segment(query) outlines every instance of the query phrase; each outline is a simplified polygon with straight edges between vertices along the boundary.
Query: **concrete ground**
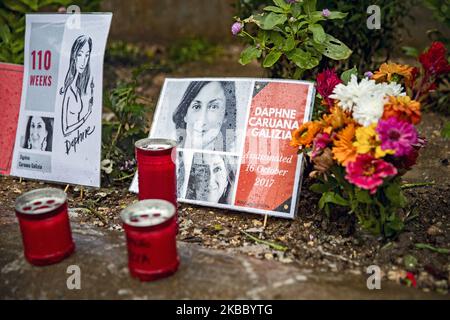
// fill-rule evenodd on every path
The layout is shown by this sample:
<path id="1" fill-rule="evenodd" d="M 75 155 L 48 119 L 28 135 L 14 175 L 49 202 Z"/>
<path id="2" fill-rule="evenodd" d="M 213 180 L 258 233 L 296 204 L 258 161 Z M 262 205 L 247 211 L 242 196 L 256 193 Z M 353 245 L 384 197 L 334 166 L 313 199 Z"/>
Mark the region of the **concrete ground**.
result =
<path id="1" fill-rule="evenodd" d="M 9 212 L 9 219 L 0 219 L 0 299 L 434 299 L 446 299 L 442 295 L 427 293 L 411 288 L 403 287 L 391 282 L 381 282 L 381 290 L 368 290 L 366 286 L 367 275 L 342 275 L 334 273 L 326 274 L 298 268 L 293 264 L 288 265 L 273 261 L 260 260 L 243 255 L 203 248 L 194 244 L 178 242 L 178 247 L 181 263 L 179 270 L 174 276 L 154 282 L 143 283 L 130 277 L 127 266 L 127 257 L 124 234 L 119 231 L 101 231 L 97 228 L 72 221 L 72 227 L 76 250 L 75 254 L 58 264 L 44 267 L 36 267 L 29 264 L 23 257 L 21 237 L 18 225 Z M 68 273 L 67 268 L 71 265 L 78 265 L 81 271 L 81 290 L 69 290 L 67 286 Z"/>

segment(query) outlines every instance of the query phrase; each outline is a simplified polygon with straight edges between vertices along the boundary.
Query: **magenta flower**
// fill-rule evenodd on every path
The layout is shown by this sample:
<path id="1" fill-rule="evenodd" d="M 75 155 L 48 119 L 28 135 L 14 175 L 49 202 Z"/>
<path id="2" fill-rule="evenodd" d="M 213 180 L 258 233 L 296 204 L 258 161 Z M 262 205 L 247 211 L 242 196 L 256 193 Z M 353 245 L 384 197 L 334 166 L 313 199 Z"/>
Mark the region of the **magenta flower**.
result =
<path id="1" fill-rule="evenodd" d="M 327 18 L 331 15 L 331 11 L 328 9 L 326 8 L 322 10 L 322 16 L 326 18 Z"/>
<path id="2" fill-rule="evenodd" d="M 317 156 L 319 152 L 326 148 L 329 143 L 331 142 L 331 138 L 329 134 L 327 133 L 320 133 L 314 138 L 313 143 L 313 148 L 311 156 L 313 158 Z"/>
<path id="3" fill-rule="evenodd" d="M 404 156 L 410 154 L 414 147 L 418 142 L 418 133 L 413 125 L 405 121 L 399 120 L 395 117 L 391 117 L 385 120 L 380 120 L 377 126 L 376 130 L 378 134 L 381 141 L 381 147 L 384 151 L 389 149 L 395 151 L 395 156 Z"/>
<path id="4" fill-rule="evenodd" d="M 242 31 L 243 25 L 241 22 L 236 22 L 232 25 L 231 30 L 232 34 L 235 35 L 239 34 Z"/>
<path id="5" fill-rule="evenodd" d="M 381 159 L 376 159 L 371 154 L 368 153 L 359 155 L 354 162 L 349 162 L 346 167 L 346 174 L 345 178 L 351 183 L 363 189 L 369 190 L 371 194 L 374 194 L 379 186 L 383 183 L 383 178 L 389 177 L 397 174 L 397 169 L 392 164 Z"/>

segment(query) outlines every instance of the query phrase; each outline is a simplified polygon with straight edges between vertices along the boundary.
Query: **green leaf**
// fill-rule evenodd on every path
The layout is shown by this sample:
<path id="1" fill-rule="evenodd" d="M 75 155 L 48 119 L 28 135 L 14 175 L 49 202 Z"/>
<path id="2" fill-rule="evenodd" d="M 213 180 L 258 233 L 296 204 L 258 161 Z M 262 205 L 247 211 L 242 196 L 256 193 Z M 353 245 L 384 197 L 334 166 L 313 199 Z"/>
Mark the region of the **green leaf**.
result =
<path id="1" fill-rule="evenodd" d="M 314 23 L 315 23 L 319 21 L 330 20 L 341 19 L 345 18 L 348 14 L 349 13 L 344 13 L 336 11 L 332 11 L 328 17 L 324 17 L 322 14 L 322 11 L 316 11 L 311 13 L 311 22 Z"/>
<path id="2" fill-rule="evenodd" d="M 260 57 L 262 52 L 261 49 L 256 48 L 255 46 L 250 46 L 248 47 L 242 51 L 239 61 L 242 65 L 245 65 L 251 62 L 251 61 Z"/>
<path id="3" fill-rule="evenodd" d="M 264 15 L 258 15 L 254 17 L 256 23 L 261 29 L 266 30 L 273 30 L 275 26 L 283 24 L 287 19 L 287 16 L 283 14 L 279 14 L 272 12 L 268 13 L 270 14 Z"/>
<path id="4" fill-rule="evenodd" d="M 410 271 L 416 270 L 415 269 L 416 267 L 418 262 L 417 258 L 411 255 L 407 255 L 403 258 L 404 262 L 405 268 Z"/>
<path id="5" fill-rule="evenodd" d="M 296 44 L 295 40 L 293 36 L 289 36 L 286 41 L 283 48 L 283 51 L 288 52 L 294 49 Z"/>
<path id="6" fill-rule="evenodd" d="M 279 7 L 285 10 L 289 9 L 290 5 L 284 0 L 273 0 L 274 4 Z"/>
<path id="7" fill-rule="evenodd" d="M 414 247 L 421 249 L 426 249 L 439 253 L 444 254 L 448 254 L 450 253 L 450 249 L 442 248 L 437 248 L 432 246 L 428 244 L 422 243 L 418 243 L 414 245 L 416 246 Z"/>
<path id="8" fill-rule="evenodd" d="M 349 201 L 343 198 L 343 197 L 336 193 L 332 192 L 326 192 L 322 194 L 322 196 L 319 201 L 319 208 L 322 209 L 324 208 L 325 204 L 330 203 L 331 203 L 342 206 L 349 206 Z"/>
<path id="9" fill-rule="evenodd" d="M 303 3 L 303 7 L 306 14 L 311 15 L 316 9 L 316 0 L 304 0 Z"/>
<path id="10" fill-rule="evenodd" d="M 344 43 L 330 35 L 326 33 L 326 40 L 321 44 L 315 44 L 316 49 L 317 49 L 324 55 L 334 60 L 344 60 L 350 57 L 352 52 Z"/>
<path id="11" fill-rule="evenodd" d="M 283 52 L 273 50 L 266 56 L 263 62 L 263 67 L 266 68 L 272 67 L 279 59 L 281 57 L 282 53 Z"/>
<path id="12" fill-rule="evenodd" d="M 402 191 L 400 183 L 396 183 L 392 182 L 385 188 L 384 192 L 389 201 L 391 202 L 393 206 L 402 208 L 403 207 L 407 204 L 407 201 Z"/>
<path id="13" fill-rule="evenodd" d="M 417 48 L 412 47 L 408 46 L 403 46 L 402 49 L 405 54 L 406 55 L 411 57 L 416 58 L 419 56 L 419 52 Z"/>
<path id="14" fill-rule="evenodd" d="M 308 28 L 313 34 L 313 38 L 315 42 L 319 43 L 323 43 L 325 41 L 326 37 L 325 31 L 324 31 L 323 27 L 319 24 L 313 24 L 308 27 Z"/>
<path id="15" fill-rule="evenodd" d="M 441 133 L 443 138 L 448 139 L 450 139 L 450 122 L 446 122 L 443 128 Z"/>
<path id="16" fill-rule="evenodd" d="M 302 7 L 304 6 L 300 3 L 296 2 L 291 7 L 291 12 L 293 16 L 297 19 L 302 19 L 306 17 L 308 15 L 301 15 L 303 11 Z"/>
<path id="17" fill-rule="evenodd" d="M 281 8 L 274 6 L 268 6 L 262 9 L 265 11 L 268 11 L 278 13 L 286 13 L 284 12 L 286 11 Z"/>
<path id="18" fill-rule="evenodd" d="M 25 1 L 9 0 L 3 0 L 3 4 L 4 6 L 12 11 L 18 12 L 24 14 L 28 12 L 33 11 L 31 7 L 26 5 L 24 2 Z"/>
<path id="19" fill-rule="evenodd" d="M 372 198 L 367 190 L 360 189 L 356 189 L 355 192 L 357 201 L 366 204 L 371 204 L 373 203 L 373 199 Z"/>
<path id="20" fill-rule="evenodd" d="M 1 26 L 0 27 L 0 38 L 4 44 L 9 44 L 11 37 L 11 33 L 9 28 L 8 25 L 3 25 Z"/>
<path id="21" fill-rule="evenodd" d="M 269 37 L 269 41 L 274 44 L 274 46 L 280 49 L 283 47 L 286 40 L 279 32 L 273 31 L 268 31 L 270 32 Z"/>
<path id="22" fill-rule="evenodd" d="M 309 189 L 313 192 L 322 194 L 322 193 L 326 192 L 330 190 L 329 185 L 328 185 L 324 183 L 314 183 L 316 184 L 311 185 Z"/>
<path id="23" fill-rule="evenodd" d="M 310 52 L 305 51 L 299 48 L 297 48 L 286 54 L 289 60 L 293 62 L 299 67 L 303 69 L 311 69 L 318 65 L 320 61 L 317 57 L 313 57 Z"/>
<path id="24" fill-rule="evenodd" d="M 358 75 L 358 71 L 355 65 L 353 68 L 345 71 L 341 74 L 341 79 L 346 86 L 350 80 L 352 75 Z"/>

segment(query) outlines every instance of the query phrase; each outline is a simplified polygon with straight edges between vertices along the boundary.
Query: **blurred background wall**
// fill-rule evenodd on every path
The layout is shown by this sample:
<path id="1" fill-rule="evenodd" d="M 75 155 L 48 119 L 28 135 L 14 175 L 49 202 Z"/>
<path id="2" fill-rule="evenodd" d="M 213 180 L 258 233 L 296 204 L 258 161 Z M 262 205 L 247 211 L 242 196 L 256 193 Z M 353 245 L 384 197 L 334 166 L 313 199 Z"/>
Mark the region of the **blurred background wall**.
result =
<path id="1" fill-rule="evenodd" d="M 231 41 L 230 28 L 234 12 L 232 5 L 235 0 L 130 0 L 126 1 L 120 0 L 104 0 L 101 8 L 105 11 L 110 11 L 114 13 L 113 21 L 111 31 L 111 38 L 116 39 L 130 41 L 138 41 L 167 44 L 174 40 L 182 38 L 200 36 L 203 38 L 216 42 Z"/>
<path id="2" fill-rule="evenodd" d="M 111 38 L 118 40 L 167 44 L 175 40 L 188 37 L 201 37 L 216 42 L 228 42 L 233 41 L 230 30 L 235 12 L 233 5 L 237 0 L 130 0 L 126 1 L 120 0 L 103 0 L 102 5 L 102 10 L 114 12 L 114 16 L 111 31 Z M 434 19 L 430 10 L 421 6 L 417 6 L 411 10 L 415 20 L 407 22 L 411 32 L 403 34 L 404 41 L 403 45 L 408 45 L 422 48 L 430 44 L 425 31 L 436 28 L 448 34 L 450 29 Z"/>

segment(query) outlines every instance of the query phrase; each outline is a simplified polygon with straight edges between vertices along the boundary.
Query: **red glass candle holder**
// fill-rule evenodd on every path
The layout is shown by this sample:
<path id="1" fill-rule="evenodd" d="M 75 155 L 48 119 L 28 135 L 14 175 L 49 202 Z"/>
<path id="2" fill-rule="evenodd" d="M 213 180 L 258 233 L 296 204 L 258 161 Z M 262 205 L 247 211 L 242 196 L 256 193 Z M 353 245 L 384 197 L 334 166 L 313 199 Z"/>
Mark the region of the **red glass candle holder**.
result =
<path id="1" fill-rule="evenodd" d="M 44 188 L 31 191 L 23 194 L 16 199 L 15 209 L 21 230 L 25 257 L 31 264 L 41 266 L 56 263 L 71 255 L 75 249 L 75 245 L 72 238 L 71 229 L 68 214 L 67 198 L 65 192 L 59 189 L 53 188 Z"/>
<path id="2" fill-rule="evenodd" d="M 176 272 L 179 265 L 179 260 L 176 245 L 177 224 L 175 214 L 175 208 L 170 202 L 163 200 L 148 199 L 137 202 L 124 209 L 121 213 L 121 219 L 122 219 L 127 241 L 128 257 L 128 266 L 131 275 L 143 281 L 151 281 L 166 277 Z"/>
<path id="3" fill-rule="evenodd" d="M 139 200 L 152 199 L 162 199 L 171 202 L 177 209 L 176 170 L 176 141 L 167 139 L 152 139 L 148 138 L 140 140 L 135 143 L 136 155 L 138 170 Z"/>

